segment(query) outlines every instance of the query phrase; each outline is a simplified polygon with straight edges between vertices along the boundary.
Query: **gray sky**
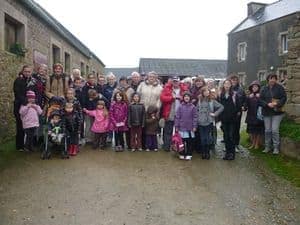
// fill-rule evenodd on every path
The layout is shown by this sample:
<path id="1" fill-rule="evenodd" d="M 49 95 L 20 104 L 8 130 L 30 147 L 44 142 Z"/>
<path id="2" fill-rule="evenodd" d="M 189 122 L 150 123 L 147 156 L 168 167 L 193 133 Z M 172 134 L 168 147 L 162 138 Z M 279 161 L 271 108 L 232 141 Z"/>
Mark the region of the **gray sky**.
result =
<path id="1" fill-rule="evenodd" d="M 217 1 L 213 0 L 113 0 L 90 0 L 78 1 L 56 0 L 35 0 L 70 31 L 76 36 L 105 63 L 107 67 L 123 67 L 138 66 L 139 57 L 172 58 L 220 59 L 227 59 L 227 34 L 239 23 L 247 16 L 247 4 L 251 0 L 221 0 Z M 276 0 L 264 0 L 263 3 L 270 3 Z"/>

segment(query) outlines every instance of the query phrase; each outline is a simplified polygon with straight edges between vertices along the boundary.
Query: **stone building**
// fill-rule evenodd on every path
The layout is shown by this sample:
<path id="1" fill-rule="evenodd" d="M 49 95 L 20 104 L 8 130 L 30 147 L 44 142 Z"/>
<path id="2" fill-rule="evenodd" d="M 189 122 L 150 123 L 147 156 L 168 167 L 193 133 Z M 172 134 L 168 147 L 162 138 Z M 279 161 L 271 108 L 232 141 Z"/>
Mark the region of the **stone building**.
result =
<path id="1" fill-rule="evenodd" d="M 83 74 L 92 73 L 104 73 L 104 63 L 87 47 L 77 38 L 38 4 L 32 0 L 0 0 L 0 68 L 1 72 L 0 81 L 0 89 L 1 93 L 0 104 L 0 141 L 14 135 L 14 122 L 12 108 L 13 95 L 12 91 L 13 82 L 21 68 L 25 64 L 33 65 L 35 68 L 38 64 L 43 63 L 48 65 L 51 73 L 52 65 L 57 62 L 63 63 L 66 73 L 70 73 L 73 68 L 79 68 Z"/>
<path id="2" fill-rule="evenodd" d="M 271 4 L 267 4 L 252 2 L 248 4 L 248 16 L 228 34 L 228 65 L 227 70 L 229 74 L 234 73 L 238 74 L 244 83 L 248 83 L 254 80 L 265 80 L 267 73 L 274 72 L 281 76 L 287 74 L 287 57 L 289 50 L 289 44 L 288 31 L 289 27 L 293 25 L 300 12 L 300 0 L 280 0 Z"/>

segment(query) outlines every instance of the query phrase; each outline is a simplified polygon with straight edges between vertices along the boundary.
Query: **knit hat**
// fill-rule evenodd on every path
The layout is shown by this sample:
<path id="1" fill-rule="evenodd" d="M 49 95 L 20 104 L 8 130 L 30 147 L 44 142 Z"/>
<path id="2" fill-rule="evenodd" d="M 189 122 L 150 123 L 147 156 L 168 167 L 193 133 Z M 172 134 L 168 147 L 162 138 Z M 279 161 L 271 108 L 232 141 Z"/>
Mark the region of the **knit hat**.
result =
<path id="1" fill-rule="evenodd" d="M 34 92 L 32 91 L 27 91 L 26 93 L 26 97 L 29 99 L 35 99 L 36 96 Z"/>
<path id="2" fill-rule="evenodd" d="M 187 91 L 183 93 L 183 97 L 187 96 L 186 95 L 190 97 L 192 96 L 190 92 Z"/>

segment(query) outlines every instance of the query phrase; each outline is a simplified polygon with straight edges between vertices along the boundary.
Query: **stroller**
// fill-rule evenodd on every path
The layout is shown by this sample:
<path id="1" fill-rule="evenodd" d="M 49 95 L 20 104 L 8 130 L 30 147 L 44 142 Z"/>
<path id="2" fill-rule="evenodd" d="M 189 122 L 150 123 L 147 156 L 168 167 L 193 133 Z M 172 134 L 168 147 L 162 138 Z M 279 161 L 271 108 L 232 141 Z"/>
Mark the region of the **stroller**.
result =
<path id="1" fill-rule="evenodd" d="M 46 113 L 44 132 L 44 141 L 42 145 L 42 150 L 41 159 L 49 159 L 51 158 L 52 150 L 59 150 L 61 153 L 61 157 L 64 159 L 69 158 L 69 156 L 67 150 L 67 138 L 65 130 L 65 125 L 63 116 L 61 112 L 62 111 L 63 101 L 59 100 L 59 98 L 58 97 L 54 97 L 50 99 L 49 103 L 49 107 Z M 51 109 L 51 100 L 57 102 L 55 103 L 60 103 L 60 108 L 55 107 Z M 57 99 L 52 99 L 55 98 Z"/>

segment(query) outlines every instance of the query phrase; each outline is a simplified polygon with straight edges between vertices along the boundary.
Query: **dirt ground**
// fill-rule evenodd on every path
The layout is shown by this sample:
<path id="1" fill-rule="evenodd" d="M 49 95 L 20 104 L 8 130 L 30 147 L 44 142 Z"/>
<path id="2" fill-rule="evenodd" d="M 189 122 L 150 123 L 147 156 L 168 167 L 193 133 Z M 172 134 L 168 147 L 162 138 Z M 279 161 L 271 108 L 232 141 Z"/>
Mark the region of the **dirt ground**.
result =
<path id="1" fill-rule="evenodd" d="M 173 153 L 161 152 L 128 152 L 116 153 L 111 150 L 97 151 L 85 147 L 77 156 L 67 160 L 61 160 L 58 155 L 49 161 L 40 161 L 38 153 L 29 154 L 25 156 L 16 164 L 0 172 L 0 225 L 156 225 L 197 225 L 201 224 L 210 225 L 272 225 L 279 224 L 300 225 L 300 190 L 293 187 L 267 170 L 246 152 L 238 153 L 236 161 L 225 161 L 221 160 L 222 146 L 218 146 L 217 152 L 209 161 L 200 159 L 200 155 L 194 154 L 193 161 L 179 161 Z"/>

